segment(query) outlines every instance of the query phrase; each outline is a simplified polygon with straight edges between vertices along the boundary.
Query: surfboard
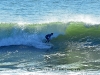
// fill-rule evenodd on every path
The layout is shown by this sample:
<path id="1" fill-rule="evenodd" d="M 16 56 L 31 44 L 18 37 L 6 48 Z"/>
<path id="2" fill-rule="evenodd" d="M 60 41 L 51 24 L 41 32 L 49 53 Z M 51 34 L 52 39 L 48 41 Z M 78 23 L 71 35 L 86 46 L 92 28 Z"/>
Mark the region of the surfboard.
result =
<path id="1" fill-rule="evenodd" d="M 53 48 L 54 45 L 50 42 L 46 42 L 46 40 L 41 41 L 47 46 L 50 48 Z"/>
<path id="2" fill-rule="evenodd" d="M 54 45 L 53 44 L 49 42 L 50 43 L 44 43 L 51 48 L 53 48 Z"/>

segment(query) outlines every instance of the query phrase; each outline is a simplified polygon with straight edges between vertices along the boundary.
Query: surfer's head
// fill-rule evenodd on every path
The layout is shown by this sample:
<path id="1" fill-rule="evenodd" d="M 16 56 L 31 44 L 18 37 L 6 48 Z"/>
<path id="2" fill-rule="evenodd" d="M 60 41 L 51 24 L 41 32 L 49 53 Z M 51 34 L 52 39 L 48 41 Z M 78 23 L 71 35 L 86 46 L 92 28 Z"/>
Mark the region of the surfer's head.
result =
<path id="1" fill-rule="evenodd" d="M 53 35 L 53 33 L 50 34 Z"/>

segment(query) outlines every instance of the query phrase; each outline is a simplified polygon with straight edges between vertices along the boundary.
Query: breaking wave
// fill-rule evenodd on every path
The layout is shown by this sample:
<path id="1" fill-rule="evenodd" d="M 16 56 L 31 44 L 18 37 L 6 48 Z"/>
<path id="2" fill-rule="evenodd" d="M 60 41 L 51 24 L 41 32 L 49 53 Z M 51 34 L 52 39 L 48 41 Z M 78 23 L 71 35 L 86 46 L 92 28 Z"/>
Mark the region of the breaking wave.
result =
<path id="1" fill-rule="evenodd" d="M 44 36 L 49 33 L 53 32 L 54 34 L 51 40 L 51 41 L 53 44 L 57 42 L 58 43 L 72 41 L 76 41 L 81 42 L 86 41 L 99 42 L 100 32 L 100 25 L 98 24 L 89 24 L 81 22 L 70 22 L 66 23 L 60 22 L 53 22 L 49 23 L 35 24 L 26 24 L 10 23 L 0 23 L 0 46 L 18 45 L 23 45 L 34 46 L 35 48 L 39 48 L 41 49 L 46 48 L 50 48 L 50 46 L 48 46 L 44 43 L 45 39 Z"/>

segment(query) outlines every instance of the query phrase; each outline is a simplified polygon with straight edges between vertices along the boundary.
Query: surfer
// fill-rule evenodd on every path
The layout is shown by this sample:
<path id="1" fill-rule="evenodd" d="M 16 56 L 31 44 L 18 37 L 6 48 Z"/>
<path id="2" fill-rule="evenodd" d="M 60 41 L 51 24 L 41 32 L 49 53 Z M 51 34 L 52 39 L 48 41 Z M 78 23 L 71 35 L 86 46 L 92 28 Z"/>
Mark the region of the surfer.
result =
<path id="1" fill-rule="evenodd" d="M 46 38 L 46 42 L 49 42 L 50 41 L 50 37 L 54 34 L 52 33 L 50 34 L 48 34 L 44 37 Z"/>

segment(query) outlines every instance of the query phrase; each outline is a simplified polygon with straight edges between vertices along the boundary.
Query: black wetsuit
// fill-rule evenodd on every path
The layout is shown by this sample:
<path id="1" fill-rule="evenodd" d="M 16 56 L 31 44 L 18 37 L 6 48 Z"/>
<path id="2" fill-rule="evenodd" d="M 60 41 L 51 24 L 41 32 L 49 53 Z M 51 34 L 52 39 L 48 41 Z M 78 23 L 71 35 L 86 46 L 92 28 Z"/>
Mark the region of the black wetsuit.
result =
<path id="1" fill-rule="evenodd" d="M 44 37 L 48 40 L 45 42 L 49 42 L 50 40 L 51 34 L 48 34 Z"/>

